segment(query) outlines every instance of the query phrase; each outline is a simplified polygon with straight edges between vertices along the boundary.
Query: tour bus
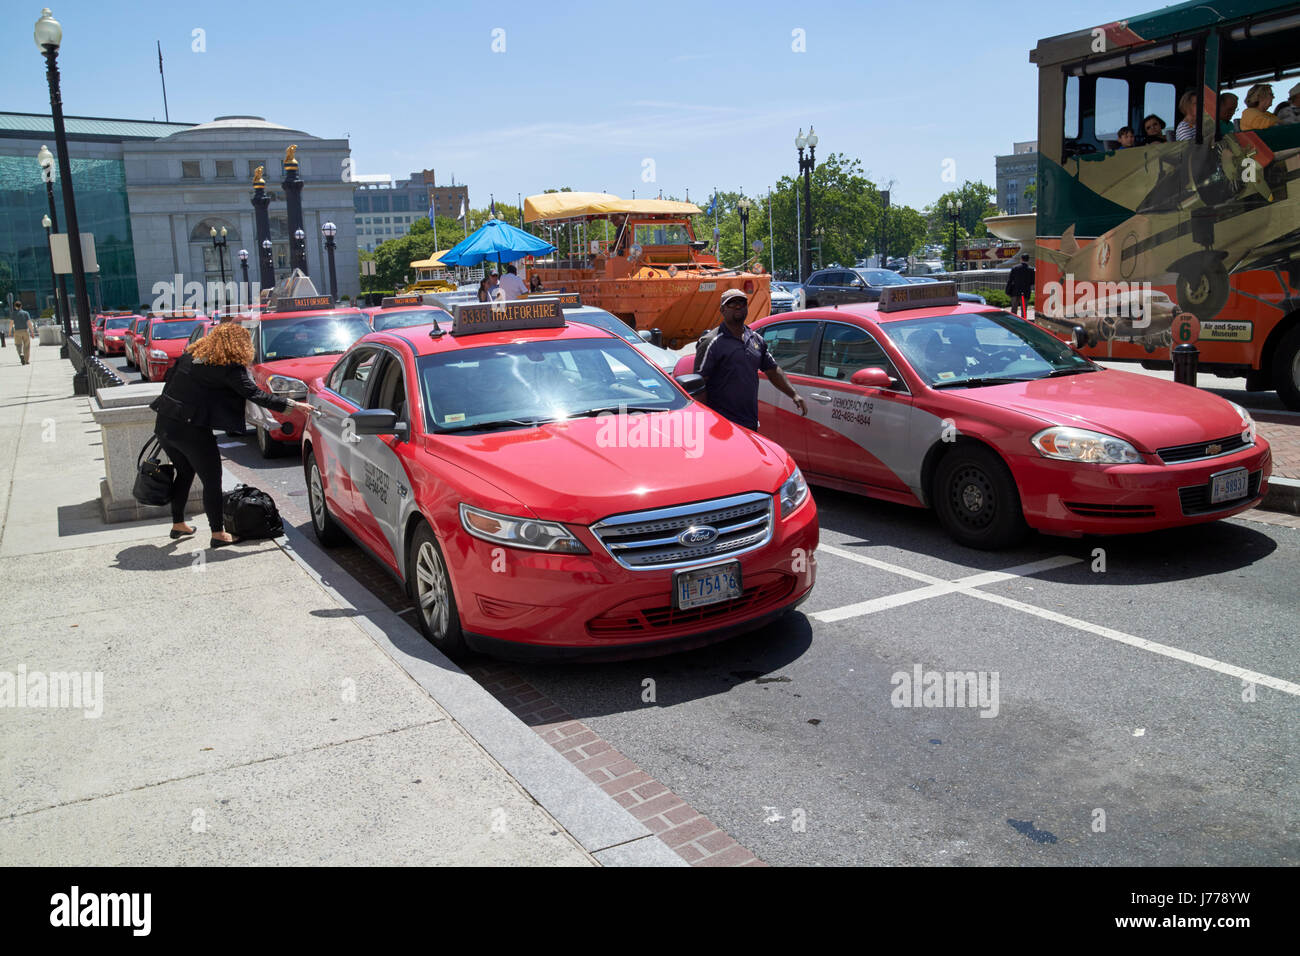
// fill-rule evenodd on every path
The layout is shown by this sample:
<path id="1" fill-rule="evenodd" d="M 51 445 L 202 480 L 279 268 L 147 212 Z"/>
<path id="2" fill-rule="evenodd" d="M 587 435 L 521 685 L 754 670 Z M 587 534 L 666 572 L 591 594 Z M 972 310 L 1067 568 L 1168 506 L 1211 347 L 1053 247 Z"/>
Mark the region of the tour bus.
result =
<path id="1" fill-rule="evenodd" d="M 1276 390 L 1287 407 L 1300 410 L 1300 123 L 1241 129 L 1248 93 L 1267 83 L 1281 107 L 1300 72 L 1300 10 L 1293 0 L 1194 0 L 1128 19 L 1040 41 L 1029 57 L 1039 68 L 1036 285 L 1037 318 L 1046 328 L 1067 339 L 1076 324 L 1086 330 L 1086 354 L 1095 358 L 1138 361 L 1150 368 L 1170 368 L 1172 346 L 1195 344 L 1201 369 L 1225 377 L 1246 376 L 1248 391 Z M 1180 100 L 1187 93 L 1195 122 L 1186 122 L 1184 140 L 1175 140 Z M 1240 100 L 1234 116 L 1218 117 L 1219 96 L 1231 92 Z M 1154 114 L 1166 128 L 1164 138 L 1145 136 L 1144 121 Z M 1134 147 L 1121 147 L 1119 131 L 1128 125 L 1138 136 Z"/>

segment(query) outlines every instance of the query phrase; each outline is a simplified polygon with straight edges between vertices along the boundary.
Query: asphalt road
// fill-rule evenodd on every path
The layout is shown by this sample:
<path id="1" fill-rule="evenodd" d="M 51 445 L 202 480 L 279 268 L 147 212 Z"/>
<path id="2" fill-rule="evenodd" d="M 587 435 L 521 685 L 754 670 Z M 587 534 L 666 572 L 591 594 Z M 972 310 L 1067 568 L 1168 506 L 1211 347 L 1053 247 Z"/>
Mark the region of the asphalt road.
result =
<path id="1" fill-rule="evenodd" d="M 1294 865 L 1300 861 L 1300 700 L 1295 572 L 1300 555 L 1300 531 L 1241 519 L 1147 536 L 1075 540 L 1035 537 L 1019 550 L 988 555 L 951 544 L 930 513 L 816 488 L 822 531 L 817 588 L 799 611 L 762 631 L 689 654 L 614 664 L 513 665 L 521 676 L 770 864 Z M 251 438 L 223 449 L 231 463 L 282 500 L 305 505 L 302 471 L 295 458 L 262 461 Z M 963 701 L 924 692 L 936 678 L 973 673 L 985 696 Z"/>

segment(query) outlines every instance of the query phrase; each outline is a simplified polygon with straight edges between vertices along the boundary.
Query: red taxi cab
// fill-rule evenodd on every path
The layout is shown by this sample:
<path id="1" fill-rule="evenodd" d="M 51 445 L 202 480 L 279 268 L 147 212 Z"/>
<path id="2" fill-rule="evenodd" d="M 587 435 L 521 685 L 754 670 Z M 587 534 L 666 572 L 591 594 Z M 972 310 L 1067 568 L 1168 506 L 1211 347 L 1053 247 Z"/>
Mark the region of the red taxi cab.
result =
<path id="1" fill-rule="evenodd" d="M 334 308 L 330 296 L 307 295 L 270 301 L 268 309 L 243 321 L 252 338 L 255 359 L 250 372 L 259 388 L 283 397 L 301 401 L 307 398 L 307 383 L 324 375 L 354 342 L 369 331 L 366 316 L 357 308 Z M 296 409 L 283 413 L 273 412 L 251 403 L 246 403 L 246 421 L 255 428 L 258 449 L 264 458 L 276 458 L 284 447 L 298 443 L 302 438 L 306 422 L 306 413 Z"/>
<path id="2" fill-rule="evenodd" d="M 809 407 L 806 419 L 764 378 L 759 393 L 761 431 L 791 452 L 810 482 L 909 505 L 934 508 L 947 532 L 963 546 L 991 549 L 1014 545 L 1028 528 L 1066 536 L 1142 532 L 1221 519 L 1250 508 L 1264 497 L 1272 467 L 1270 450 L 1245 409 L 1212 394 L 1140 374 L 1104 369 L 1040 328 L 1003 311 L 958 302 L 953 283 L 886 288 L 879 305 L 858 304 L 775 315 L 751 323 Z"/>
<path id="3" fill-rule="evenodd" d="M 362 309 L 372 331 L 384 331 L 390 329 L 450 321 L 452 316 L 444 309 L 433 303 L 433 297 L 420 294 L 384 297 L 380 306 Z"/>
<path id="4" fill-rule="evenodd" d="M 203 332 L 211 323 L 204 315 L 191 318 L 151 318 L 144 328 L 141 337 L 139 368 L 144 381 L 162 382 L 190 342 L 192 334 Z"/>
<path id="5" fill-rule="evenodd" d="M 135 316 L 130 321 L 122 337 L 125 362 L 126 368 L 137 368 L 138 345 L 142 330 L 149 320 L 147 316 Z"/>
<path id="6" fill-rule="evenodd" d="M 95 332 L 95 345 L 100 355 L 107 356 L 125 354 L 125 337 L 128 330 L 136 318 L 135 314 L 106 315 L 104 323 Z"/>
<path id="7" fill-rule="evenodd" d="M 543 299 L 455 307 L 455 323 L 370 332 L 311 386 L 312 415 L 302 447 L 313 526 L 323 544 L 335 543 L 345 531 L 409 589 L 421 627 L 433 644 L 453 654 L 464 646 L 508 657 L 611 657 L 667 652 L 764 626 L 802 601 L 814 585 L 817 512 L 798 468 L 778 445 L 716 415 L 619 337 L 591 326 L 565 323 L 558 301 Z"/>

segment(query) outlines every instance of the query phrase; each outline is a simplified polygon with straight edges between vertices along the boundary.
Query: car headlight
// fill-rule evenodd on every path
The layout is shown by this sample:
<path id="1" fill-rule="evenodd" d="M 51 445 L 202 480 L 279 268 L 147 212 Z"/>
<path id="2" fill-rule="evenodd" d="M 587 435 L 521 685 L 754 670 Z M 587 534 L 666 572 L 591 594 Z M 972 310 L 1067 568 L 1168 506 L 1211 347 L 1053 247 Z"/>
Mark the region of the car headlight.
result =
<path id="1" fill-rule="evenodd" d="M 272 394 L 283 397 L 300 400 L 305 399 L 307 395 L 307 387 L 304 381 L 291 377 L 280 375 L 271 375 L 268 380 L 268 389 Z"/>
<path id="2" fill-rule="evenodd" d="M 1044 457 L 1062 460 L 1090 463 L 1115 464 L 1142 463 L 1142 457 L 1129 442 L 1111 435 L 1073 427 L 1059 426 L 1046 429 L 1033 436 L 1031 442 Z"/>
<path id="3" fill-rule="evenodd" d="M 1229 401 L 1229 403 L 1237 412 L 1241 418 L 1241 436 L 1244 443 L 1250 445 L 1255 443 L 1257 431 L 1255 423 L 1252 416 L 1245 408 L 1234 402 Z"/>
<path id="4" fill-rule="evenodd" d="M 588 549 L 561 524 L 529 518 L 504 515 L 478 509 L 462 503 L 459 508 L 462 525 L 471 535 L 490 542 L 523 549 L 570 554 L 589 554 Z"/>
<path id="5" fill-rule="evenodd" d="M 150 349 L 148 353 L 149 357 L 155 359 L 166 359 L 168 356 L 165 351 L 158 349 Z"/>
<path id="6" fill-rule="evenodd" d="M 780 502 L 780 514 L 783 519 L 793 513 L 806 499 L 809 493 L 808 486 L 797 466 L 794 470 L 786 479 L 779 489 L 778 494 Z"/>

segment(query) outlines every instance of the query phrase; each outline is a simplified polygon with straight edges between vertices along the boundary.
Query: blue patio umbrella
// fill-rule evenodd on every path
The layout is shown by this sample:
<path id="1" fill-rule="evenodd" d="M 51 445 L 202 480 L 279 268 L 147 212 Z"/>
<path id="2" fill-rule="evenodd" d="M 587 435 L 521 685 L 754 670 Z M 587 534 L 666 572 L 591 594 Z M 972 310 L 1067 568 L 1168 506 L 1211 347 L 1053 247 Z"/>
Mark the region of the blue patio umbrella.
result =
<path id="1" fill-rule="evenodd" d="M 544 255 L 556 251 L 554 246 L 501 220 L 490 219 L 478 229 L 441 256 L 441 261 L 446 264 L 461 266 L 472 266 L 487 260 L 494 260 L 498 263 L 517 260 L 529 255 Z"/>

